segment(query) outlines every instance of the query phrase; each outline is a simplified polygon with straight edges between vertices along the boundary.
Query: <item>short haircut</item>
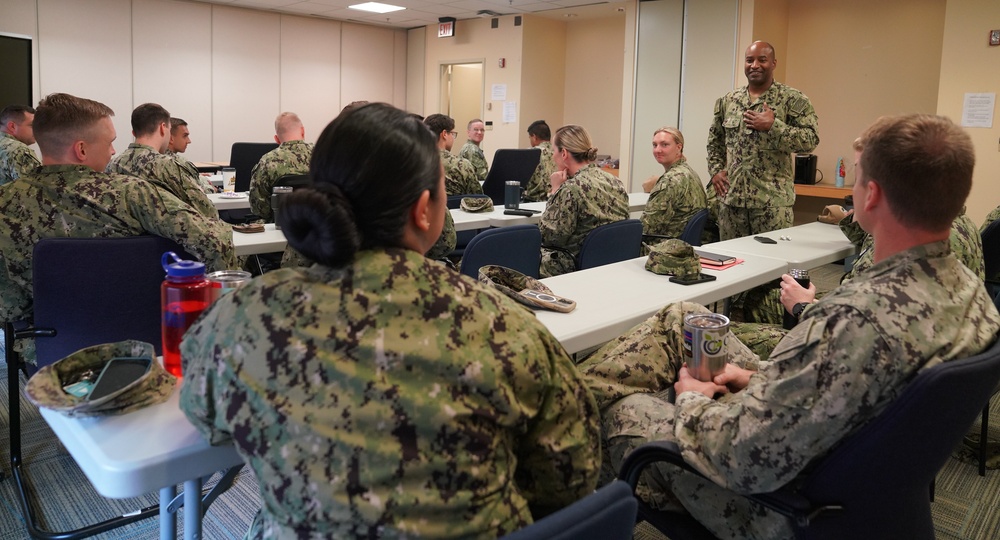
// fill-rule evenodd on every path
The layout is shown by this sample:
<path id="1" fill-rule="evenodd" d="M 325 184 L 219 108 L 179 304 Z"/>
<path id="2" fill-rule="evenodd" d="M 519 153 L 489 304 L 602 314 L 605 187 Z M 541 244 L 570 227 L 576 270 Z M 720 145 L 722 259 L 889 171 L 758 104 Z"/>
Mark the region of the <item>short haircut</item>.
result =
<path id="1" fill-rule="evenodd" d="M 582 126 L 576 125 L 567 125 L 557 129 L 553 144 L 555 148 L 567 150 L 574 158 L 577 162 L 584 163 L 590 162 L 596 159 L 597 149 L 594 147 L 588 132 Z"/>
<path id="2" fill-rule="evenodd" d="M 533 135 L 541 140 L 548 141 L 551 139 L 551 129 L 545 120 L 537 120 L 530 124 L 527 131 L 529 135 Z"/>
<path id="3" fill-rule="evenodd" d="M 186 121 L 180 118 L 172 117 L 170 118 L 171 130 L 172 135 L 177 128 L 189 125 Z"/>
<path id="4" fill-rule="evenodd" d="M 24 122 L 26 114 L 35 114 L 35 109 L 29 106 L 23 105 L 9 105 L 0 112 L 0 125 L 6 125 L 8 122 L 13 121 L 18 124 Z"/>
<path id="5" fill-rule="evenodd" d="M 435 137 L 439 137 L 442 132 L 454 130 L 455 124 L 454 119 L 449 116 L 437 113 L 427 116 L 424 120 L 424 122 L 435 136 Z"/>
<path id="6" fill-rule="evenodd" d="M 133 110 L 131 117 L 131 124 L 133 133 L 136 137 L 153 134 L 161 123 L 170 125 L 171 119 L 169 112 L 157 103 L 144 103 Z"/>
<path id="7" fill-rule="evenodd" d="M 301 120 L 298 115 L 292 112 L 281 112 L 276 118 L 274 124 L 275 133 L 280 139 L 284 140 L 288 134 L 298 135 L 297 131 L 301 129 L 303 125 Z"/>
<path id="8" fill-rule="evenodd" d="M 892 213 L 900 222 L 911 227 L 932 231 L 947 230 L 961 211 L 970 192 L 975 161 L 974 146 L 968 134 L 946 117 L 926 114 L 911 114 L 902 116 L 880 118 L 863 133 L 861 143 L 863 147 L 861 158 L 863 184 L 876 181 L 884 193 Z"/>
<path id="9" fill-rule="evenodd" d="M 470 120 L 467 125 L 467 130 L 472 128 L 473 123 L 484 123 L 482 119 L 477 118 L 473 118 L 475 119 Z"/>
<path id="10" fill-rule="evenodd" d="M 77 140 L 89 140 L 92 130 L 100 120 L 114 116 L 114 110 L 99 102 L 62 93 L 53 93 L 42 99 L 37 108 L 33 124 L 33 129 L 36 140 L 43 154 L 61 154 L 65 148 Z"/>

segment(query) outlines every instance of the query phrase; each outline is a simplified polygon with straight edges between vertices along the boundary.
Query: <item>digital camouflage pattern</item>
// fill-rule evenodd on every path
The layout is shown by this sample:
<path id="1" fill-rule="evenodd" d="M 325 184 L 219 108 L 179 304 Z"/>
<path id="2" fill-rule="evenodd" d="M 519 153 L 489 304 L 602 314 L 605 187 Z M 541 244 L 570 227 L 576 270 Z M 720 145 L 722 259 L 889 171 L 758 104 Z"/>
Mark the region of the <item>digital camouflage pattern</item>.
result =
<path id="1" fill-rule="evenodd" d="M 227 223 L 205 217 L 158 185 L 137 178 L 100 172 L 78 165 L 47 165 L 0 190 L 0 320 L 18 320 L 32 315 L 32 248 L 39 239 L 52 237 L 107 238 L 153 234 L 173 240 L 206 265 L 207 271 L 233 269 L 236 262 L 232 240 L 232 230 Z"/>
<path id="2" fill-rule="evenodd" d="M 719 203 L 718 208 L 718 221 L 720 238 L 724 240 L 765 233 L 794 226 L 794 214 L 792 206 L 780 206 L 753 208 L 735 207 Z"/>
<path id="3" fill-rule="evenodd" d="M 263 155 L 258 163 L 252 168 L 249 191 L 249 199 L 252 212 L 261 217 L 268 223 L 274 223 L 274 217 L 271 205 L 271 196 L 274 185 L 282 176 L 306 174 L 309 172 L 309 165 L 314 145 L 301 140 L 283 142 L 276 148 Z"/>
<path id="4" fill-rule="evenodd" d="M 819 144 L 817 115 L 808 98 L 798 90 L 774 81 L 769 89 L 757 99 L 751 98 L 746 85 L 717 99 L 707 147 L 709 176 L 713 176 L 723 170 L 728 171 L 729 191 L 720 201 L 724 207 L 743 208 L 792 207 L 795 199 L 791 153 L 811 152 Z M 751 110 L 761 112 L 765 103 L 774 111 L 775 119 L 770 131 L 762 132 L 747 127 L 743 119 L 744 112 Z M 773 230 L 756 227 L 751 231 L 725 225 L 730 216 L 720 210 L 720 230 L 723 240 Z"/>
<path id="5" fill-rule="evenodd" d="M 657 506 L 675 508 L 680 500 L 691 514 L 720 538 L 794 538 L 787 519 L 740 498 L 737 493 L 767 492 L 793 481 L 808 465 L 885 408 L 895 398 L 918 371 L 946 361 L 968 357 L 987 348 L 1000 328 L 1000 317 L 982 284 L 952 255 L 946 242 L 935 242 L 900 252 L 878 263 L 858 278 L 829 293 L 804 313 L 802 321 L 782 340 L 767 362 L 762 362 L 737 340 L 727 340 L 731 362 L 758 371 L 744 390 L 714 400 L 695 392 L 684 392 L 671 403 L 670 394 L 683 358 L 682 315 L 705 309 L 690 303 L 669 305 L 626 335 L 606 345 L 580 366 L 601 410 L 605 448 L 603 479 L 611 479 L 630 450 L 650 440 L 674 440 L 688 461 L 713 481 L 700 480 L 665 464 L 653 467 L 642 477 L 643 494 Z"/>
<path id="6" fill-rule="evenodd" d="M 193 173 L 193 176 L 199 189 L 206 194 L 216 193 L 217 191 L 206 176 L 201 175 L 196 166 L 189 160 L 180 154 L 168 149 L 164 154 L 174 159 L 181 167 L 187 171 L 189 175 Z"/>
<path id="7" fill-rule="evenodd" d="M 594 163 L 589 163 L 578 171 L 576 175 L 569 177 L 549 199 L 539 224 L 542 242 L 540 273 L 541 277 L 549 277 L 574 271 L 576 257 L 587 234 L 595 228 L 602 225 L 628 219 L 629 215 L 628 196 L 620 180 L 599 168 Z M 546 247 L 562 248 L 568 252 L 557 251 Z"/>
<path id="8" fill-rule="evenodd" d="M 548 294 L 554 294 L 548 286 L 538 280 L 513 269 L 498 265 L 486 265 L 479 268 L 478 278 L 480 282 L 496 289 L 517 302 L 526 306 L 548 309 L 548 305 L 532 298 L 523 296 L 517 293 L 527 290 L 533 290 Z"/>
<path id="9" fill-rule="evenodd" d="M 472 165 L 468 160 L 455 156 L 446 150 L 440 149 L 441 160 L 445 175 L 445 185 L 447 195 L 479 194 L 483 194 L 482 186 L 478 181 Z"/>
<path id="10" fill-rule="evenodd" d="M 460 210 L 471 213 L 490 212 L 494 211 L 494 206 L 491 198 L 487 197 L 463 197 L 460 201 Z"/>
<path id="11" fill-rule="evenodd" d="M 344 268 L 281 269 L 262 275 L 217 301 L 187 333 L 181 347 L 184 369 L 180 406 L 205 438 L 216 444 L 231 439 L 258 479 L 263 503 L 250 538 L 496 538 L 593 492 L 601 459 L 598 411 L 577 370 L 561 346 L 532 315 L 500 294 L 413 251 L 392 248 L 361 252 Z"/>
<path id="12" fill-rule="evenodd" d="M 25 388 L 25 396 L 36 406 L 56 410 L 70 417 L 80 417 L 124 414 L 167 400 L 172 393 L 177 380 L 175 376 L 168 374 L 156 359 L 153 344 L 132 340 L 96 345 L 82 349 L 54 363 L 43 367 L 30 378 Z M 77 397 L 63 390 L 66 385 L 84 378 L 95 382 L 108 361 L 117 357 L 152 358 L 149 371 L 134 382 L 104 397 L 92 400 Z"/>
<path id="13" fill-rule="evenodd" d="M 197 172 L 196 168 L 187 169 L 183 167 L 172 157 L 161 154 L 150 146 L 132 142 L 125 151 L 114 157 L 106 167 L 105 172 L 142 178 L 164 189 L 205 216 L 211 218 L 219 218 L 218 210 L 198 186 Z"/>
<path id="14" fill-rule="evenodd" d="M 435 244 L 426 254 L 427 258 L 438 260 L 443 259 L 456 249 L 457 243 L 457 234 L 453 217 L 449 210 L 445 209 L 444 222 L 442 232 Z"/>
<path id="15" fill-rule="evenodd" d="M 720 240 L 719 225 L 719 207 L 720 205 L 717 194 L 712 183 L 710 182 L 705 186 L 706 202 L 709 212 L 709 216 L 702 234 L 701 241 L 703 245 L 706 244 L 716 242 Z"/>
<path id="16" fill-rule="evenodd" d="M 701 269 L 700 257 L 694 252 L 693 247 L 680 239 L 669 239 L 648 249 L 648 256 L 645 266 L 645 270 L 662 275 L 673 275 L 680 279 L 687 280 L 699 278 Z"/>
<path id="17" fill-rule="evenodd" d="M 473 168 L 477 181 L 481 182 L 485 181 L 488 171 L 488 166 L 482 148 L 471 141 L 467 141 L 460 150 L 458 156 L 469 161 Z"/>
<path id="18" fill-rule="evenodd" d="M 31 148 L 7 133 L 0 132 L 0 186 L 9 183 L 41 166 L 40 162 L 35 153 Z"/>
<path id="19" fill-rule="evenodd" d="M 535 147 L 541 151 L 539 163 L 528 182 L 523 198 L 523 202 L 543 202 L 547 200 L 551 189 L 551 184 L 550 177 L 554 170 L 555 164 L 553 160 L 553 149 L 550 141 L 544 141 Z"/>
<path id="20" fill-rule="evenodd" d="M 708 207 L 703 184 L 698 175 L 688 164 L 686 158 L 682 157 L 663 173 L 652 188 L 648 201 L 641 217 L 645 244 L 651 246 L 664 241 L 669 238 L 679 238 L 688 222 L 698 211 Z"/>

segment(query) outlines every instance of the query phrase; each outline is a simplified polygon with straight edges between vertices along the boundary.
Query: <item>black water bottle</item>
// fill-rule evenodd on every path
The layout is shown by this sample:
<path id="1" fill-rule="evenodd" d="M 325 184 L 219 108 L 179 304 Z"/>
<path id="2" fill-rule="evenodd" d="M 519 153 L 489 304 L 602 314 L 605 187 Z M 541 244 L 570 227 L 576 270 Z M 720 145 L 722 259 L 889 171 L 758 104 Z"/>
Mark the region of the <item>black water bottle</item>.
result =
<path id="1" fill-rule="evenodd" d="M 810 284 L 810 278 L 807 270 L 797 269 L 792 269 L 788 272 L 796 281 L 796 282 L 804 288 L 808 288 Z M 798 322 L 798 318 L 794 316 L 786 309 L 783 312 L 783 328 L 790 331 Z"/>

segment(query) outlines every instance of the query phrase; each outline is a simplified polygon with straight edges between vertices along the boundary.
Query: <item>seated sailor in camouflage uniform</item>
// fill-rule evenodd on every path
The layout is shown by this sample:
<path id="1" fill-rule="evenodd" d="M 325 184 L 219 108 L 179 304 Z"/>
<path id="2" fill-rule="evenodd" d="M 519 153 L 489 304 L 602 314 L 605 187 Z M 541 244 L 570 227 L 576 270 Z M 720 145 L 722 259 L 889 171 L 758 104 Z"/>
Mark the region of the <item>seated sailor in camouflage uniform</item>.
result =
<path id="1" fill-rule="evenodd" d="M 272 189 L 279 179 L 285 176 L 307 174 L 314 145 L 305 141 L 305 130 L 301 120 L 295 113 L 283 112 L 277 116 L 274 122 L 275 133 L 274 140 L 280 145 L 263 155 L 251 172 L 249 199 L 252 211 L 269 223 L 275 222 L 271 203 Z"/>
<path id="2" fill-rule="evenodd" d="M 620 180 L 593 164 L 597 152 L 587 131 L 579 125 L 567 125 L 558 129 L 555 135 L 553 156 L 556 172 L 551 176 L 552 184 L 551 192 L 539 225 L 542 242 L 540 274 L 543 278 L 575 271 L 575 259 L 587 234 L 599 226 L 629 218 L 628 196 Z"/>
<path id="3" fill-rule="evenodd" d="M 0 186 L 13 181 L 30 172 L 41 165 L 35 153 L 29 146 L 36 143 L 32 127 L 35 110 L 29 106 L 19 105 L 9 105 L 0 112 Z"/>
<path id="4" fill-rule="evenodd" d="M 529 180 L 523 196 L 523 202 L 543 202 L 547 200 L 551 189 L 550 178 L 554 170 L 553 152 L 551 142 L 551 129 L 544 120 L 536 120 L 528 128 L 529 141 L 532 147 L 540 150 L 539 163 Z"/>
<path id="5" fill-rule="evenodd" d="M 642 493 L 657 506 L 688 512 L 720 538 L 790 539 L 794 536 L 786 518 L 747 501 L 738 494 L 771 491 L 792 481 L 842 439 L 880 413 L 922 368 L 980 353 L 993 342 L 1000 327 L 1000 317 L 980 279 L 951 253 L 948 240 L 951 225 L 971 189 L 974 153 L 970 136 L 946 118 L 927 114 L 879 119 L 863 136 L 865 145 L 854 190 L 856 220 L 875 237 L 874 266 L 806 308 L 799 322 L 775 349 L 769 361 L 762 361 L 734 338 L 728 340 L 730 363 L 712 382 L 696 381 L 683 365 L 682 316 L 705 308 L 689 303 L 668 306 L 624 336 L 608 344 L 580 366 L 602 410 L 606 477 L 611 479 L 630 450 L 650 440 L 672 440 L 680 446 L 686 460 L 712 480 L 708 481 L 661 463 L 642 478 Z M 812 301 L 815 287 L 805 290 L 786 274 L 781 285 L 781 303 L 790 308 Z"/>
<path id="6" fill-rule="evenodd" d="M 671 238 L 679 238 L 691 217 L 707 206 L 704 187 L 698 175 L 689 165 L 683 154 L 684 138 L 677 128 L 663 127 L 656 130 L 653 135 L 653 154 L 656 161 L 664 167 L 664 172 L 652 187 L 648 201 L 641 218 L 643 226 L 643 238 L 644 246 L 651 246 Z"/>
<path id="7" fill-rule="evenodd" d="M 183 166 L 171 156 L 165 155 L 169 142 L 171 126 L 169 112 L 156 103 L 147 103 L 139 106 L 132 112 L 131 121 L 135 142 L 131 143 L 126 150 L 109 162 L 106 172 L 133 176 L 144 179 L 165 189 L 207 217 L 218 218 L 220 213 L 198 185 L 198 173 L 196 168 Z"/>
<path id="8" fill-rule="evenodd" d="M 230 438 L 257 476 L 263 505 L 248 534 L 249 538 L 497 538 L 591 493 L 599 470 L 599 419 L 593 399 L 564 349 L 527 309 L 500 293 L 423 256 L 441 234 L 446 206 L 442 171 L 434 137 L 415 117 L 377 102 L 340 115 L 320 134 L 310 172 L 315 185 L 291 193 L 279 218 L 290 245 L 316 264 L 308 268 L 282 268 L 259 277 L 217 301 L 187 333 L 181 347 L 185 376 L 180 405 L 200 432 L 214 444 Z"/>
<path id="9" fill-rule="evenodd" d="M 448 196 L 468 194 L 483 194 L 482 186 L 477 179 L 473 165 L 466 159 L 453 155 L 451 151 L 457 134 L 454 130 L 455 122 L 451 117 L 441 114 L 431 114 L 423 120 L 425 124 L 437 139 L 437 145 L 444 170 L 446 192 Z"/>
<path id="10" fill-rule="evenodd" d="M 470 121 L 467 126 L 467 142 L 464 144 L 459 152 L 459 157 L 467 160 L 472 164 L 476 177 L 477 181 L 481 182 L 485 181 L 488 171 L 488 166 L 481 144 L 484 138 L 485 132 L 485 123 L 480 119 L 477 118 Z"/>
<path id="11" fill-rule="evenodd" d="M 198 186 L 204 193 L 208 194 L 215 193 L 219 191 L 212 185 L 207 176 L 201 174 L 193 163 L 182 155 L 191 143 L 190 134 L 190 130 L 186 121 L 180 118 L 175 117 L 171 117 L 171 124 L 170 135 L 167 149 L 164 153 L 169 156 L 173 157 L 180 165 L 189 171 L 193 171 L 195 175 L 194 178 Z"/>

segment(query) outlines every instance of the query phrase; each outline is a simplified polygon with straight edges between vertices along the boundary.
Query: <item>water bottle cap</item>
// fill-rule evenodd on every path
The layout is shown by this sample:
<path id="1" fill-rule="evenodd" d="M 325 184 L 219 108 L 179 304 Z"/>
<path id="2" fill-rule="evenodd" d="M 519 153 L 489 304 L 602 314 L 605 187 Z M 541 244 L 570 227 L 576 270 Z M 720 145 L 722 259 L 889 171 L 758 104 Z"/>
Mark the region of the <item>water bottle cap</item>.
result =
<path id="1" fill-rule="evenodd" d="M 194 277 L 204 275 L 205 271 L 205 265 L 197 261 L 181 260 L 173 251 L 164 253 L 161 259 L 161 265 L 167 273 L 167 277 Z M 173 263 L 168 262 L 172 257 Z"/>

